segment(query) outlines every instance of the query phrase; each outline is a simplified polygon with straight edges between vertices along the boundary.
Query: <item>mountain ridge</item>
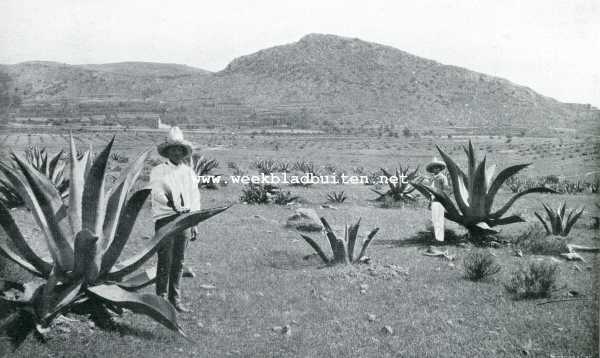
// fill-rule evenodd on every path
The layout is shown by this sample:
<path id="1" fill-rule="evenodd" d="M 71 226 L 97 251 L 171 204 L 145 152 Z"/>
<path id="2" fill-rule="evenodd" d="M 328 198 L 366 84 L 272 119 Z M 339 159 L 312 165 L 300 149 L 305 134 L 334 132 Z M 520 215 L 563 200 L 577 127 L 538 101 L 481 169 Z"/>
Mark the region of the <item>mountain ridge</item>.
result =
<path id="1" fill-rule="evenodd" d="M 326 125 L 357 129 L 376 126 L 409 126 L 426 128 L 465 127 L 511 127 L 528 129 L 586 127 L 598 122 L 600 111 L 590 105 L 563 103 L 505 79 L 426 59 L 395 48 L 358 39 L 326 34 L 307 34 L 297 42 L 271 47 L 233 59 L 222 71 L 212 72 L 185 65 L 144 62 L 125 62 L 106 64 L 69 65 L 56 63 L 30 62 L 0 67 L 10 78 L 17 88 L 24 89 L 22 96 L 25 101 L 89 98 L 140 99 L 183 104 L 189 122 L 221 121 L 231 124 L 256 121 L 257 113 L 269 112 L 269 118 L 278 117 L 274 122 L 290 122 L 307 127 Z"/>

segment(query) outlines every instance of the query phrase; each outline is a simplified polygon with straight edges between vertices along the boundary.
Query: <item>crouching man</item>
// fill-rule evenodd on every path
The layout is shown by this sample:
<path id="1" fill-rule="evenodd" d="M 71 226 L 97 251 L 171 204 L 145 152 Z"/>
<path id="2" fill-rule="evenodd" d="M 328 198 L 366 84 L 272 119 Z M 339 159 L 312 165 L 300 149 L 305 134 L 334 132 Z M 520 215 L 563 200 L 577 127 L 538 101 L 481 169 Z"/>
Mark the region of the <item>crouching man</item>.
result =
<path id="1" fill-rule="evenodd" d="M 167 160 L 153 168 L 150 176 L 152 212 L 155 225 L 155 232 L 184 213 L 201 209 L 200 193 L 198 189 L 198 179 L 194 171 L 187 163 L 192 152 L 191 142 L 184 140 L 182 131 L 177 127 L 172 127 L 166 140 L 157 146 L 158 153 Z M 157 276 L 156 283 L 156 294 L 170 301 L 178 312 L 190 312 L 191 310 L 182 304 L 180 284 L 184 262 L 185 252 L 189 240 L 196 240 L 197 231 L 194 227 L 169 238 L 161 244 L 158 250 Z"/>

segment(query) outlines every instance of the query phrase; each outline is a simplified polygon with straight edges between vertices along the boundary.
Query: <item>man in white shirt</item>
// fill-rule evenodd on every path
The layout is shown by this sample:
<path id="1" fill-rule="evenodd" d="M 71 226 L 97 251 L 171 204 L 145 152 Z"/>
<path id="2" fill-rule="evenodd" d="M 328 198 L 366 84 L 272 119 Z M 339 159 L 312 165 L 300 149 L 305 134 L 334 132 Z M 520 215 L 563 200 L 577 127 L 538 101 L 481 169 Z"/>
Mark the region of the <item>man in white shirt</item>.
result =
<path id="1" fill-rule="evenodd" d="M 166 141 L 158 145 L 157 149 L 159 154 L 168 160 L 152 169 L 150 177 L 150 183 L 152 190 L 152 211 L 156 231 L 173 220 L 181 214 L 191 211 L 200 210 L 201 207 L 197 176 L 193 170 L 185 161 L 189 159 L 192 152 L 191 143 L 183 139 L 183 134 L 178 127 L 172 127 Z M 178 312 L 191 312 L 181 302 L 180 280 L 182 275 L 185 249 L 189 240 L 195 240 L 197 233 L 195 226 L 168 239 L 158 248 L 158 255 L 156 289 L 157 295 L 169 300 Z"/>

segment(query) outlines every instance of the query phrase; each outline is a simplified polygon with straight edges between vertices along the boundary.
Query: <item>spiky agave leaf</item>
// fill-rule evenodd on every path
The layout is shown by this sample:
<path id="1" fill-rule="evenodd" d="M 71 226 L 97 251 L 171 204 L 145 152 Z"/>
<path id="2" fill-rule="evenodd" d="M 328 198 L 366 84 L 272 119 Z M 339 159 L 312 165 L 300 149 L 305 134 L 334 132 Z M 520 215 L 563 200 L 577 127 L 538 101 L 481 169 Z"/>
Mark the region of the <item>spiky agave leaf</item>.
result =
<path id="1" fill-rule="evenodd" d="M 108 250 L 114 239 L 119 226 L 125 220 L 132 220 L 134 223 L 138 213 L 133 217 L 123 218 L 122 215 L 127 196 L 133 184 L 137 179 L 143 167 L 145 161 L 151 149 L 147 149 L 130 165 L 126 171 L 122 173 L 120 177 L 111 190 L 107 195 L 108 199 L 105 210 L 106 214 L 103 225 L 103 234 L 102 241 L 99 248 L 104 251 Z"/>
<path id="2" fill-rule="evenodd" d="M 112 240 L 102 256 L 101 269 L 100 276 L 105 275 L 115 264 L 122 252 L 130 236 L 138 216 L 144 204 L 152 190 L 147 188 L 136 191 L 128 200 L 121 212 L 116 231 Z"/>
<path id="3" fill-rule="evenodd" d="M 301 236 L 315 251 L 322 260 L 327 264 L 331 263 L 331 259 L 327 256 L 321 248 L 313 239 L 308 236 L 301 234 Z"/>
<path id="4" fill-rule="evenodd" d="M 82 201 L 86 172 L 86 166 L 89 160 L 90 152 L 85 152 L 80 160 L 78 157 L 74 139 L 71 133 L 70 138 L 70 177 L 69 206 L 69 220 L 73 237 L 82 229 Z"/>
<path id="5" fill-rule="evenodd" d="M 11 240 L 22 259 L 35 269 L 35 272 L 29 269 L 27 270 L 41 277 L 47 277 L 52 269 L 51 263 L 45 261 L 37 254 L 33 250 L 27 242 L 21 232 L 18 226 L 15 222 L 9 210 L 0 202 L 0 225 L 6 234 Z"/>
<path id="6" fill-rule="evenodd" d="M 127 275 L 132 273 L 151 257 L 156 251 L 162 240 L 191 227 L 196 225 L 201 222 L 228 209 L 231 206 L 224 206 L 215 208 L 200 210 L 182 214 L 178 217 L 157 231 L 152 239 L 148 241 L 144 247 L 136 254 L 116 264 L 115 267 L 112 267 L 106 276 L 107 280 L 118 281 Z"/>
<path id="7" fill-rule="evenodd" d="M 374 228 L 367 236 L 367 238 L 363 244 L 362 248 L 359 254 L 356 259 L 356 261 L 360 261 L 365 255 L 367 249 L 372 241 L 379 230 L 379 228 Z"/>
<path id="8" fill-rule="evenodd" d="M 82 229 L 90 231 L 100 238 L 102 231 L 105 215 L 106 206 L 105 203 L 105 181 L 106 169 L 110 153 L 114 140 L 114 136 L 107 145 L 94 160 L 86 177 L 82 197 L 83 204 L 82 217 Z"/>
<path id="9" fill-rule="evenodd" d="M 136 313 L 145 315 L 153 319 L 169 329 L 174 331 L 187 338 L 177 321 L 177 317 L 176 312 L 172 305 L 166 300 L 159 296 L 151 294 L 139 294 L 128 291 L 116 285 L 100 285 L 91 287 L 86 290 L 103 301 L 119 307 L 128 309 Z"/>
<path id="10" fill-rule="evenodd" d="M 566 202 L 563 202 L 556 211 L 554 210 L 544 203 L 542 204 L 547 216 L 547 221 L 537 212 L 534 213 L 535 215 L 545 228 L 547 234 L 554 235 L 567 236 L 570 232 L 576 221 L 580 218 L 583 213 L 584 209 L 583 207 L 578 210 L 572 209 L 574 210 L 569 211 L 568 215 L 565 219 L 566 209 Z"/>
<path id="11" fill-rule="evenodd" d="M 68 240 L 67 235 L 68 227 L 62 216 L 65 211 L 65 207 L 59 194 L 46 177 L 42 175 L 21 159 L 15 155 L 15 159 L 21 167 L 22 172 L 18 172 L 14 169 L 0 162 L 0 170 L 16 189 L 21 197 L 25 200 L 27 207 L 30 209 L 40 228 L 45 235 L 47 246 L 55 264 L 60 268 L 62 272 L 67 272 L 72 270 L 73 260 L 73 252 L 71 244 Z"/>
<path id="12" fill-rule="evenodd" d="M 351 225 L 347 232 L 347 251 L 348 259 L 350 262 L 354 262 L 354 256 L 353 258 L 354 249 L 358 233 L 358 231 L 360 224 L 361 218 L 359 218 L 357 222 L 355 224 Z"/>
<path id="13" fill-rule="evenodd" d="M 157 267 L 153 265 L 153 267 L 145 269 L 130 276 L 120 282 L 116 282 L 115 284 L 122 288 L 127 290 L 134 291 L 142 288 L 152 284 L 155 282 L 157 273 Z"/>

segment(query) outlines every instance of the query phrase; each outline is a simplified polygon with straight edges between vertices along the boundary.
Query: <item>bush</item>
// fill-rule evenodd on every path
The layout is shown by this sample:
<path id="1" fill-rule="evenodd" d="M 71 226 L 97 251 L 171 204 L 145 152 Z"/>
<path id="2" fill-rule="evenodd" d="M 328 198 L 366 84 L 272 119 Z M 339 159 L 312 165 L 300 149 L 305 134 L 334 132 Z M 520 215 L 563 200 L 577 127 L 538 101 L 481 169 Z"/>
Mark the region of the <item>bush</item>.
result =
<path id="1" fill-rule="evenodd" d="M 463 260 L 464 272 L 467 279 L 474 281 L 478 281 L 495 274 L 499 272 L 501 268 L 497 263 L 495 257 L 490 253 L 484 250 L 476 250 L 469 253 Z"/>
<path id="2" fill-rule="evenodd" d="M 278 193 L 274 195 L 272 199 L 274 204 L 281 205 L 286 205 L 291 203 L 300 198 L 297 196 L 292 195 L 290 191 L 285 191 L 285 192 L 280 190 Z"/>
<path id="3" fill-rule="evenodd" d="M 263 185 L 250 183 L 242 190 L 242 194 L 240 198 L 241 201 L 250 204 L 267 204 L 269 201 L 269 190 Z"/>
<path id="4" fill-rule="evenodd" d="M 504 285 L 506 290 L 517 299 L 549 297 L 554 286 L 558 275 L 559 269 L 556 263 L 545 261 L 531 261 L 526 265 L 521 264 L 518 269 L 513 272 L 509 281 Z"/>
<path id="5" fill-rule="evenodd" d="M 556 255 L 570 251 L 568 250 L 567 243 L 567 238 L 561 236 L 549 235 L 546 234 L 540 225 L 535 225 L 527 231 L 519 236 L 515 241 L 515 245 L 518 247 L 524 252 L 532 254 L 545 255 Z"/>

